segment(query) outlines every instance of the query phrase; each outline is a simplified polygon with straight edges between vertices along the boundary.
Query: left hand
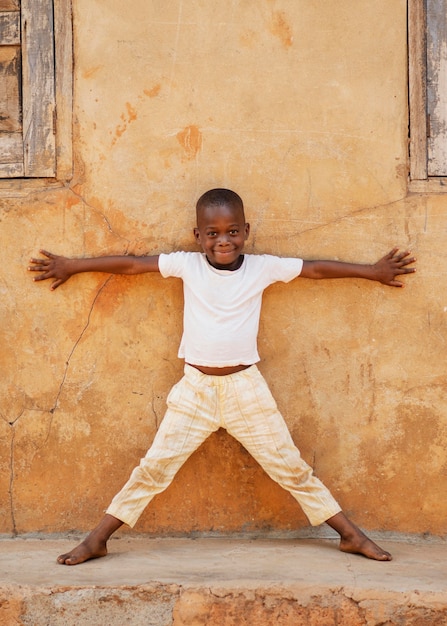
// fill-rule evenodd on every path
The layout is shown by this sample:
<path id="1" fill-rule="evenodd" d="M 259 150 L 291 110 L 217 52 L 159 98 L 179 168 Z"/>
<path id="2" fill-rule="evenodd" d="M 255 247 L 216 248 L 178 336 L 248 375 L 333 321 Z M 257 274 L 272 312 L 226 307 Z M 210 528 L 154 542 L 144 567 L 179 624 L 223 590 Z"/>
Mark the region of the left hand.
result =
<path id="1" fill-rule="evenodd" d="M 383 257 L 373 265 L 374 278 L 383 284 L 396 287 L 402 287 L 405 285 L 400 281 L 396 280 L 397 276 L 410 273 L 414 273 L 417 269 L 408 266 L 416 261 L 415 257 L 410 257 L 410 251 L 400 252 L 399 253 L 398 248 L 393 248 L 388 254 Z"/>

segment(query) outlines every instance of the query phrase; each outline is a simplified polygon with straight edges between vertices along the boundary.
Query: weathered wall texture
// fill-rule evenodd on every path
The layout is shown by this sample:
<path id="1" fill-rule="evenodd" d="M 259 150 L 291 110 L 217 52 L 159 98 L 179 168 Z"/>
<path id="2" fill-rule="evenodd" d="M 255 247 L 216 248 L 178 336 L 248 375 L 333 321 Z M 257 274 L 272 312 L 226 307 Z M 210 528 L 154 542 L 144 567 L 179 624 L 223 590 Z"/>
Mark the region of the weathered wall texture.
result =
<path id="1" fill-rule="evenodd" d="M 407 288 L 399 290 L 364 281 L 299 281 L 267 290 L 260 334 L 261 365 L 302 453 L 352 517 L 368 529 L 445 535 L 447 529 L 446 464 L 447 412 L 445 341 L 447 306 L 445 243 L 447 196 L 409 194 L 407 190 L 407 114 L 406 7 L 404 0 L 317 2 L 305 0 L 252 0 L 245 2 L 136 0 L 131 6 L 117 0 L 74 0 L 74 177 L 66 186 L 22 190 L 19 182 L 1 192 L 0 232 L 3 264 L 1 287 L 0 533 L 57 532 L 91 527 L 147 448 L 163 415 L 166 395 L 183 370 L 176 356 L 181 329 L 181 284 L 152 275 L 133 277 L 78 275 L 52 294 L 47 283 L 32 283 L 26 261 L 42 247 L 60 254 L 155 253 L 193 247 L 194 200 L 212 186 L 229 186 L 243 195 L 252 229 L 247 251 L 374 262 L 394 246 L 411 249 L 419 261 L 418 273 L 404 279 Z M 182 469 L 171 487 L 147 509 L 136 528 L 149 533 L 230 532 L 298 529 L 308 523 L 292 498 L 269 480 L 245 451 L 222 431 L 211 437 Z"/>

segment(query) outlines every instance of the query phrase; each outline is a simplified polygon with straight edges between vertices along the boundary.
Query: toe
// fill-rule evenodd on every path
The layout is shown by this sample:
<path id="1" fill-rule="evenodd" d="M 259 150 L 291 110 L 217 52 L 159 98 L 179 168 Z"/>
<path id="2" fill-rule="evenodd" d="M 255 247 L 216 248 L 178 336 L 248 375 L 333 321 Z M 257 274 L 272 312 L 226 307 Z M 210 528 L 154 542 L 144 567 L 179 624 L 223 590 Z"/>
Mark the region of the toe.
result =
<path id="1" fill-rule="evenodd" d="M 68 553 L 60 556 L 57 559 L 58 564 L 73 565 L 77 563 L 77 558 L 72 555 Z"/>

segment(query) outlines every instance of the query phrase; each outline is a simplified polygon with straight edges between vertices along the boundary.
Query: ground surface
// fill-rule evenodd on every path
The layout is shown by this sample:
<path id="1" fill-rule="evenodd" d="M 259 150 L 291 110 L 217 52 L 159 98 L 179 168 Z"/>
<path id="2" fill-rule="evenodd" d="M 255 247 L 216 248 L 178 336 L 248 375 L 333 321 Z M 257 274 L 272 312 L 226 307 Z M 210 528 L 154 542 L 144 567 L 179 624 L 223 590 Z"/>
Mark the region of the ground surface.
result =
<path id="1" fill-rule="evenodd" d="M 275 624 L 287 626 L 375 625 L 436 626 L 447 625 L 447 541 L 380 541 L 381 545 L 393 554 L 394 561 L 382 563 L 339 552 L 336 541 L 329 539 L 169 539 L 129 538 L 124 536 L 109 542 L 109 556 L 74 567 L 56 565 L 56 557 L 76 544 L 79 539 L 0 539 L 0 621 L 1 625 L 24 624 L 52 626 L 88 625 L 177 626 L 260 626 Z"/>

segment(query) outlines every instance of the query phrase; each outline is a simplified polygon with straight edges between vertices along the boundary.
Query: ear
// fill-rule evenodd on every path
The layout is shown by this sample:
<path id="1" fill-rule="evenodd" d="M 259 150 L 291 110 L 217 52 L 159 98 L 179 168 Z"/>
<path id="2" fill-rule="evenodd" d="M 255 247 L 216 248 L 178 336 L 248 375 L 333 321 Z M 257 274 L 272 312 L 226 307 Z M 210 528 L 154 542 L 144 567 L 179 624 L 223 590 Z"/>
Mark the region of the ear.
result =
<path id="1" fill-rule="evenodd" d="M 245 240 L 247 240 L 249 236 L 250 230 L 250 225 L 249 223 L 245 223 Z"/>
<path id="2" fill-rule="evenodd" d="M 194 236 L 196 241 L 200 246 L 200 233 L 198 227 L 195 227 L 193 230 Z"/>

